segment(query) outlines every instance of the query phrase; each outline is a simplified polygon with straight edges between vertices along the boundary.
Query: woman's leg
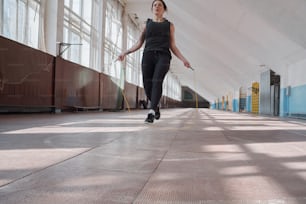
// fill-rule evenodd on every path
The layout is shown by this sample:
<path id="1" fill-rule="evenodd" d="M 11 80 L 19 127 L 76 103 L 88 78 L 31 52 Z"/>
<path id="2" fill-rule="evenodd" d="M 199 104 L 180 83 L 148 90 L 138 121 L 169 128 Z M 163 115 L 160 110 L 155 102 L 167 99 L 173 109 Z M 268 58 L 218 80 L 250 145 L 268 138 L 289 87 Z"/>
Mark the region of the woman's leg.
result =
<path id="1" fill-rule="evenodd" d="M 158 60 L 155 66 L 155 68 L 152 81 L 151 98 L 151 109 L 156 110 L 161 98 L 162 94 L 163 82 L 166 75 L 169 70 L 170 64 L 170 58 L 167 54 L 161 53 L 159 53 Z"/>
<path id="2" fill-rule="evenodd" d="M 146 52 L 143 54 L 142 63 L 142 67 L 143 83 L 146 95 L 149 99 L 151 102 L 152 84 L 152 80 L 154 73 L 155 66 L 156 62 L 155 61 L 155 57 L 153 52 Z"/>

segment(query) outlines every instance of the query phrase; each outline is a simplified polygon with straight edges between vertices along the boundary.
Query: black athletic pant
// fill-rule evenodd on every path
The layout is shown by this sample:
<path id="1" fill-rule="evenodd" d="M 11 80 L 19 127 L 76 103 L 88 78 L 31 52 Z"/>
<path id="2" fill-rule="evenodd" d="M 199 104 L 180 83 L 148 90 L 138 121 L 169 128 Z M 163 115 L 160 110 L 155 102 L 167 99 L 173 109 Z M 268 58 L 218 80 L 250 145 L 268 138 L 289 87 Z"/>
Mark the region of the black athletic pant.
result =
<path id="1" fill-rule="evenodd" d="M 165 76 L 169 70 L 171 57 L 168 53 L 160 51 L 147 51 L 143 53 L 142 64 L 143 81 L 145 92 L 148 98 L 151 102 L 151 109 L 156 110 L 162 95 L 163 81 L 165 77 Z"/>

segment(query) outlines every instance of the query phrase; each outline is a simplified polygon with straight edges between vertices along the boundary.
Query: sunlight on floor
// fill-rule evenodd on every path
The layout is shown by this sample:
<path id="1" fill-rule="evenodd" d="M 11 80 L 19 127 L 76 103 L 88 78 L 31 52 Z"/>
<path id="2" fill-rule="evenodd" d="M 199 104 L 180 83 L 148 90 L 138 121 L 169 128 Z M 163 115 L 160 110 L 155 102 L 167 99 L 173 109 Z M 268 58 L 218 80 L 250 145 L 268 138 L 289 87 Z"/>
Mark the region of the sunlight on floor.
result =
<path id="1" fill-rule="evenodd" d="M 247 126 L 239 126 L 241 125 L 237 126 L 228 127 L 228 130 L 232 130 L 251 131 L 260 131 L 277 130 L 306 130 L 306 127 L 296 126 L 292 127 L 284 126 L 273 126 L 265 125 Z"/>
<path id="2" fill-rule="evenodd" d="M 76 125 L 89 124 L 114 124 L 112 125 L 121 124 L 129 124 L 134 123 L 136 124 L 140 122 L 140 120 L 132 119 L 126 120 L 128 119 L 123 120 L 117 119 L 97 119 L 93 120 L 89 120 L 85 121 L 72 122 L 59 124 L 57 125 L 64 126 Z M 144 120 L 141 120 L 141 125 L 143 121 Z"/>
<path id="3" fill-rule="evenodd" d="M 214 127 L 206 127 L 202 129 L 205 131 L 221 131 L 225 130 L 221 127 L 216 127 L 218 126 Z"/>
<path id="4" fill-rule="evenodd" d="M 66 134 L 73 133 L 90 133 L 88 132 L 95 133 L 109 133 L 128 132 L 132 132 L 141 131 L 147 128 L 145 127 L 71 127 L 51 126 L 42 126 L 44 127 L 40 127 L 30 128 L 18 130 L 3 132 L 3 134 L 53 134 L 68 133 Z"/>
<path id="5" fill-rule="evenodd" d="M 237 166 L 235 167 L 226 167 L 219 170 L 220 175 L 233 176 L 242 176 L 246 175 L 247 176 L 254 175 L 259 175 L 261 172 L 259 168 L 255 166 Z"/>
<path id="6" fill-rule="evenodd" d="M 23 170 L 41 168 L 45 167 L 48 162 L 55 162 L 60 161 L 65 158 L 78 154 L 87 150 L 88 148 L 62 148 L 40 149 L 33 149 L 18 149 L 0 150 L 0 164 L 6 164 L 0 166 L 0 171 Z"/>

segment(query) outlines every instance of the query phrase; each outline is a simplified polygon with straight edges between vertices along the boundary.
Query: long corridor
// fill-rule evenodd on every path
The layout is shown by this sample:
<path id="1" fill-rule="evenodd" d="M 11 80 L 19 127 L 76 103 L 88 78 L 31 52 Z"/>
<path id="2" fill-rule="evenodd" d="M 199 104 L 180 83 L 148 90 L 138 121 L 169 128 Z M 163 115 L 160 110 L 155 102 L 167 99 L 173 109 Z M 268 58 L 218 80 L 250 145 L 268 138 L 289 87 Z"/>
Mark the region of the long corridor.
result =
<path id="1" fill-rule="evenodd" d="M 236 113 L 205 109 L 161 109 L 162 118 L 152 124 L 144 124 L 145 111 L 119 112 L 89 112 L 81 113 L 0 115 L 0 204 L 90 204 L 94 203 L 111 204 L 123 203 L 148 204 L 270 204 L 306 204 L 306 120 L 266 117 L 241 113 Z"/>

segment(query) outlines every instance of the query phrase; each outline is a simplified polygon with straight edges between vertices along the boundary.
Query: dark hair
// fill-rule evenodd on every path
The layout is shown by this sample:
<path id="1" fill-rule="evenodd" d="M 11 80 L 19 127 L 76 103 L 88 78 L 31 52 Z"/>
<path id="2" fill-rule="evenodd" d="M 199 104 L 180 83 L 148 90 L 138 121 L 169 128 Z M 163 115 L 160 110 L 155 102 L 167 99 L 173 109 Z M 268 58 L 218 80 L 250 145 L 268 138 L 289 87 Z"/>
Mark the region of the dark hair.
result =
<path id="1" fill-rule="evenodd" d="M 163 0 L 155 0 L 152 2 L 152 6 L 151 9 L 152 9 L 155 2 L 158 1 L 162 2 L 162 3 L 164 7 L 165 11 L 167 11 L 167 6 Z"/>

